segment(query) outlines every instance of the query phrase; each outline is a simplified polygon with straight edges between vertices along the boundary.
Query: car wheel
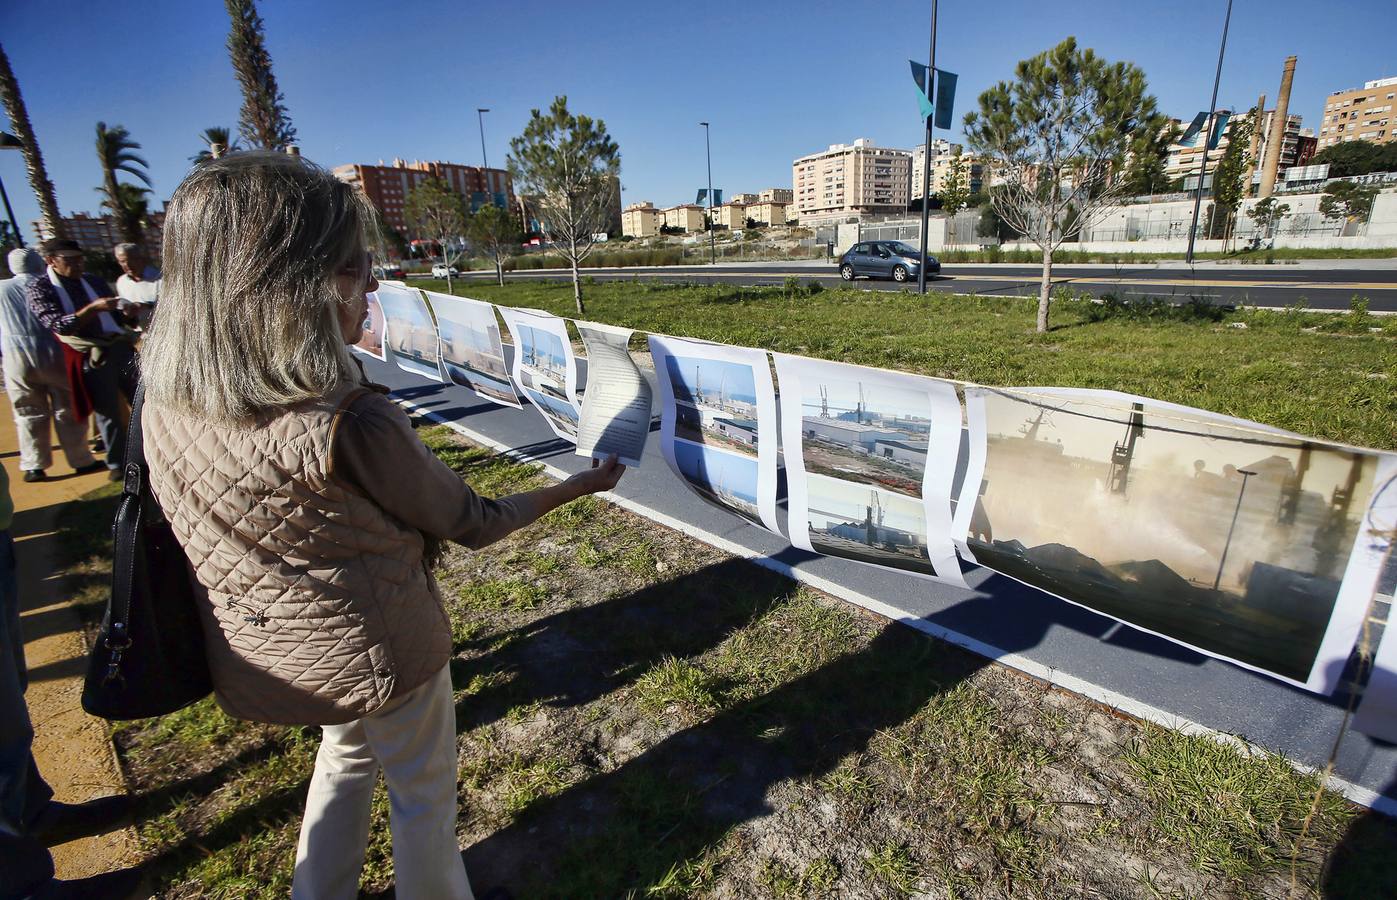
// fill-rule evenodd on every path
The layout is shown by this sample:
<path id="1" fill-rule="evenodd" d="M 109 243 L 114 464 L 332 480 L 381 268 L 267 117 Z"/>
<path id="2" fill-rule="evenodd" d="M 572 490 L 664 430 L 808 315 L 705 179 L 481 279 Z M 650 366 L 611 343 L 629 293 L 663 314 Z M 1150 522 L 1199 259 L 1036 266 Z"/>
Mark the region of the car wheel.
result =
<path id="1" fill-rule="evenodd" d="M 908 277 L 908 270 L 903 265 L 898 265 L 893 267 L 892 274 L 893 280 L 900 283 L 906 281 Z"/>
<path id="2" fill-rule="evenodd" d="M 840 267 L 840 276 L 845 281 L 853 281 L 855 278 L 855 274 L 852 265 L 846 263 Z"/>

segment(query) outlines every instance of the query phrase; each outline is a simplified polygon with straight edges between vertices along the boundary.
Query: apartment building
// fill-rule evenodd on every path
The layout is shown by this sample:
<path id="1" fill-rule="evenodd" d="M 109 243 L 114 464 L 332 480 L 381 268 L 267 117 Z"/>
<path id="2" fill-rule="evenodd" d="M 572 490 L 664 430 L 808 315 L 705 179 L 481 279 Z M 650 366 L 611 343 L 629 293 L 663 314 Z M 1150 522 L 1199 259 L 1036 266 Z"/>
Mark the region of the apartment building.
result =
<path id="1" fill-rule="evenodd" d="M 80 244 L 84 249 L 109 252 L 119 243 L 124 242 L 115 220 L 111 215 L 95 216 L 84 212 L 62 217 L 61 222 L 66 236 Z M 163 235 L 164 212 L 149 213 L 142 237 L 142 243 L 148 255 L 153 261 L 160 258 Z M 42 221 L 34 221 L 30 223 L 34 233 L 43 240 L 53 236 L 45 229 Z"/>
<path id="2" fill-rule="evenodd" d="M 793 162 L 793 195 L 798 218 L 804 223 L 824 217 L 833 218 L 850 215 L 904 213 L 910 201 L 912 157 L 911 151 L 877 147 L 870 139 L 860 138 L 849 144 L 834 144 L 824 151 L 799 158 Z"/>
<path id="3" fill-rule="evenodd" d="M 700 232 L 704 230 L 705 214 L 704 207 L 694 204 L 681 204 L 661 210 L 662 224 L 663 228 L 676 228 L 686 233 L 693 232 Z"/>
<path id="4" fill-rule="evenodd" d="M 762 201 L 747 205 L 746 216 L 761 225 L 782 225 L 786 223 L 787 203 L 768 201 Z"/>
<path id="5" fill-rule="evenodd" d="M 624 208 L 621 214 L 621 229 L 623 235 L 634 237 L 646 237 L 660 233 L 662 222 L 661 212 L 648 201 L 640 201 Z"/>
<path id="6" fill-rule="evenodd" d="M 739 193 L 730 198 L 731 202 L 745 205 L 759 202 L 760 198 L 758 194 L 754 193 Z"/>
<path id="7" fill-rule="evenodd" d="M 911 181 L 910 199 L 918 199 L 924 196 L 922 178 L 923 169 L 925 164 L 926 144 L 920 144 L 912 152 Z M 933 139 L 931 144 L 933 167 L 938 159 L 952 154 L 961 152 L 961 146 L 942 138 Z M 937 193 L 934 186 L 932 193 Z"/>
<path id="8" fill-rule="evenodd" d="M 793 202 L 793 189 L 769 188 L 761 191 L 758 196 L 758 202 L 769 202 L 789 204 Z"/>
<path id="9" fill-rule="evenodd" d="M 403 211 L 407 197 L 416 186 L 431 178 L 439 178 L 465 199 L 472 211 L 490 203 L 509 210 L 514 187 L 508 172 L 502 169 L 475 167 L 440 161 L 415 161 L 410 163 L 401 159 L 394 159 L 391 165 L 348 164 L 335 167 L 331 172 L 343 181 L 360 187 L 390 228 L 406 236 L 410 230 Z"/>
<path id="10" fill-rule="evenodd" d="M 1218 110 L 1188 145 L 1177 142 L 1170 145 L 1166 162 L 1165 173 L 1169 181 L 1184 177 L 1186 189 L 1195 188 L 1202 155 L 1206 152 L 1205 178 L 1210 177 L 1225 153 L 1236 129 L 1251 118 L 1250 111 L 1232 115 L 1230 110 Z M 1277 171 L 1283 172 L 1291 166 L 1302 165 L 1307 161 L 1306 150 L 1312 147 L 1304 138 L 1311 137 L 1301 128 L 1302 116 L 1290 113 L 1286 119 Z M 1250 165 L 1253 171 L 1258 171 L 1266 157 L 1276 110 L 1265 110 L 1247 146 L 1251 156 Z M 1228 117 L 1222 128 L 1222 135 L 1215 149 L 1206 150 L 1207 136 L 1212 133 L 1215 118 L 1224 114 Z M 1174 124 L 1183 125 L 1178 119 Z"/>
<path id="11" fill-rule="evenodd" d="M 731 230 L 740 230 L 745 227 L 747 214 L 745 205 L 730 201 L 712 208 L 712 218 L 715 226 L 727 228 Z"/>
<path id="12" fill-rule="evenodd" d="M 1390 143 L 1397 139 L 1397 118 L 1393 111 L 1397 103 L 1397 76 L 1365 82 L 1364 88 L 1337 91 L 1327 96 L 1317 140 L 1318 150 L 1344 141 L 1365 140 L 1377 143 Z"/>

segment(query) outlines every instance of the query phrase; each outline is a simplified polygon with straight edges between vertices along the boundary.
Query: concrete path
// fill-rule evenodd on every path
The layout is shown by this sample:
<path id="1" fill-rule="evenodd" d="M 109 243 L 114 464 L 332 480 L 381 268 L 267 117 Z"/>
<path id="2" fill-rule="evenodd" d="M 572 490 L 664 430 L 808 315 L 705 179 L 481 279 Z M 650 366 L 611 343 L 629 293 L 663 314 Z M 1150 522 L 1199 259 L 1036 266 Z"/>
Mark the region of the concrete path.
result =
<path id="1" fill-rule="evenodd" d="M 8 474 L 16 512 L 12 532 L 16 545 L 22 628 L 30 680 L 26 698 L 35 732 L 33 751 L 40 770 L 60 801 L 79 802 L 127 791 L 105 723 L 83 712 L 80 703 L 87 653 L 80 617 L 70 603 L 64 580 L 56 575 L 60 553 L 55 527 L 60 508 L 106 482 L 106 472 L 76 476 L 55 447 L 55 463 L 46 482 L 24 483 L 19 467 L 17 438 L 12 410 L 7 397 L 0 412 L 0 455 Z M 135 860 L 137 844 L 135 830 L 129 826 L 103 835 L 77 840 L 52 849 L 58 878 L 79 878 L 117 869 Z"/>

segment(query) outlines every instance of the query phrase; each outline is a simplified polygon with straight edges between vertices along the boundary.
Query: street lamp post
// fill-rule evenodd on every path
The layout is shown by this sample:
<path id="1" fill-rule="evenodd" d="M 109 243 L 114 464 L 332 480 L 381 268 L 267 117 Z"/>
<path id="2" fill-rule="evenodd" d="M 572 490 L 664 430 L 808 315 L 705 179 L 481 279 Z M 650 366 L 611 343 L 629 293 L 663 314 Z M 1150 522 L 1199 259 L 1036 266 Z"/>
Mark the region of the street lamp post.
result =
<path id="1" fill-rule="evenodd" d="M 489 112 L 490 108 L 477 108 L 480 135 L 482 150 L 482 159 L 483 163 L 482 172 L 483 179 L 486 187 L 487 198 L 493 203 L 493 194 L 490 188 L 490 180 L 488 170 L 488 158 L 485 141 L 483 127 L 483 114 Z"/>
<path id="2" fill-rule="evenodd" d="M 711 172 L 711 161 L 710 126 L 708 121 L 698 123 L 705 128 L 705 140 L 707 167 L 707 182 L 708 186 L 707 195 L 709 207 L 709 219 L 708 226 L 710 237 L 710 263 L 716 265 L 716 249 L 715 222 L 713 217 L 714 199 Z"/>
<path id="3" fill-rule="evenodd" d="M 3 180 L 0 180 L 0 199 L 2 199 L 6 214 L 21 249 L 26 246 L 8 197 L 3 184 Z M 0 149 L 22 149 L 23 144 L 16 136 L 0 131 Z"/>
<path id="4" fill-rule="evenodd" d="M 1237 471 L 1243 478 L 1230 526 L 1221 557 L 1217 575 L 1215 579 L 1214 590 L 1218 590 L 1235 528 L 1242 503 L 1248 478 L 1257 474 L 1253 471 L 1239 469 Z"/>
<path id="5" fill-rule="evenodd" d="M 926 294 L 926 280 L 929 219 L 929 200 L 931 192 L 930 178 L 934 113 L 926 117 L 924 139 L 923 192 L 921 208 L 921 224 L 918 288 L 920 294 Z M 937 12 L 937 0 L 933 0 L 932 7 L 929 58 L 924 87 L 930 101 L 934 104 L 935 62 Z"/>
<path id="6" fill-rule="evenodd" d="M 1187 245 L 1186 262 L 1191 265 L 1194 260 L 1194 245 L 1199 218 L 1207 158 L 1212 140 L 1213 129 L 1218 126 L 1215 114 L 1221 74 L 1232 8 L 1232 0 L 1228 0 L 1227 8 L 1211 100 L 1207 113 L 1209 126 L 1203 138 L 1203 147 L 1199 170 L 1199 176 Z M 1214 204 L 1214 218 L 1216 214 L 1216 204 Z"/>

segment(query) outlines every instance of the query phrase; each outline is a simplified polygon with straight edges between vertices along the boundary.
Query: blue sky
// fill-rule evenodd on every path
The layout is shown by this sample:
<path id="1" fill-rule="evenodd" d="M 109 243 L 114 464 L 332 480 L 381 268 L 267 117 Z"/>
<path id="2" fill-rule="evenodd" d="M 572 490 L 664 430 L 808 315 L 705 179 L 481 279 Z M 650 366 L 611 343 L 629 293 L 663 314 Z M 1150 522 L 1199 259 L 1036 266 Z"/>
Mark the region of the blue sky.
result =
<path id="1" fill-rule="evenodd" d="M 926 59 L 930 4 L 924 0 L 633 2 L 396 2 L 263 2 L 269 50 L 305 155 L 327 166 L 401 156 L 479 164 L 482 152 L 474 108 L 487 106 L 486 144 L 491 164 L 503 165 L 510 137 L 521 132 L 531 110 L 566 92 L 574 111 L 602 118 L 621 147 L 624 201 L 689 202 L 705 179 L 702 119 L 712 122 L 714 184 L 730 193 L 789 185 L 792 158 L 864 136 L 886 146 L 911 147 L 921 137 L 906 59 Z M 96 121 L 125 124 L 150 160 L 157 208 L 176 187 L 207 125 L 236 125 L 240 98 L 225 48 L 227 14 L 217 0 L 127 0 L 123 3 L 10 0 L 0 5 L 0 38 L 17 74 L 64 212 L 97 210 L 99 174 L 92 145 Z M 1072 34 L 1110 59 L 1128 59 L 1142 66 L 1163 110 L 1186 120 L 1208 102 L 1225 2 L 1188 0 L 1163 5 L 1101 0 L 970 4 L 942 2 L 937 64 L 960 75 L 956 122 L 985 87 L 1012 74 L 1014 64 Z M 1299 56 L 1291 109 L 1315 127 L 1326 93 L 1397 73 L 1397 18 L 1393 0 L 1340 0 L 1319 5 L 1298 0 L 1237 0 L 1219 104 L 1246 108 L 1264 91 L 1273 104 L 1285 55 Z M 0 172 L 25 230 L 37 214 L 19 152 L 0 153 Z"/>

